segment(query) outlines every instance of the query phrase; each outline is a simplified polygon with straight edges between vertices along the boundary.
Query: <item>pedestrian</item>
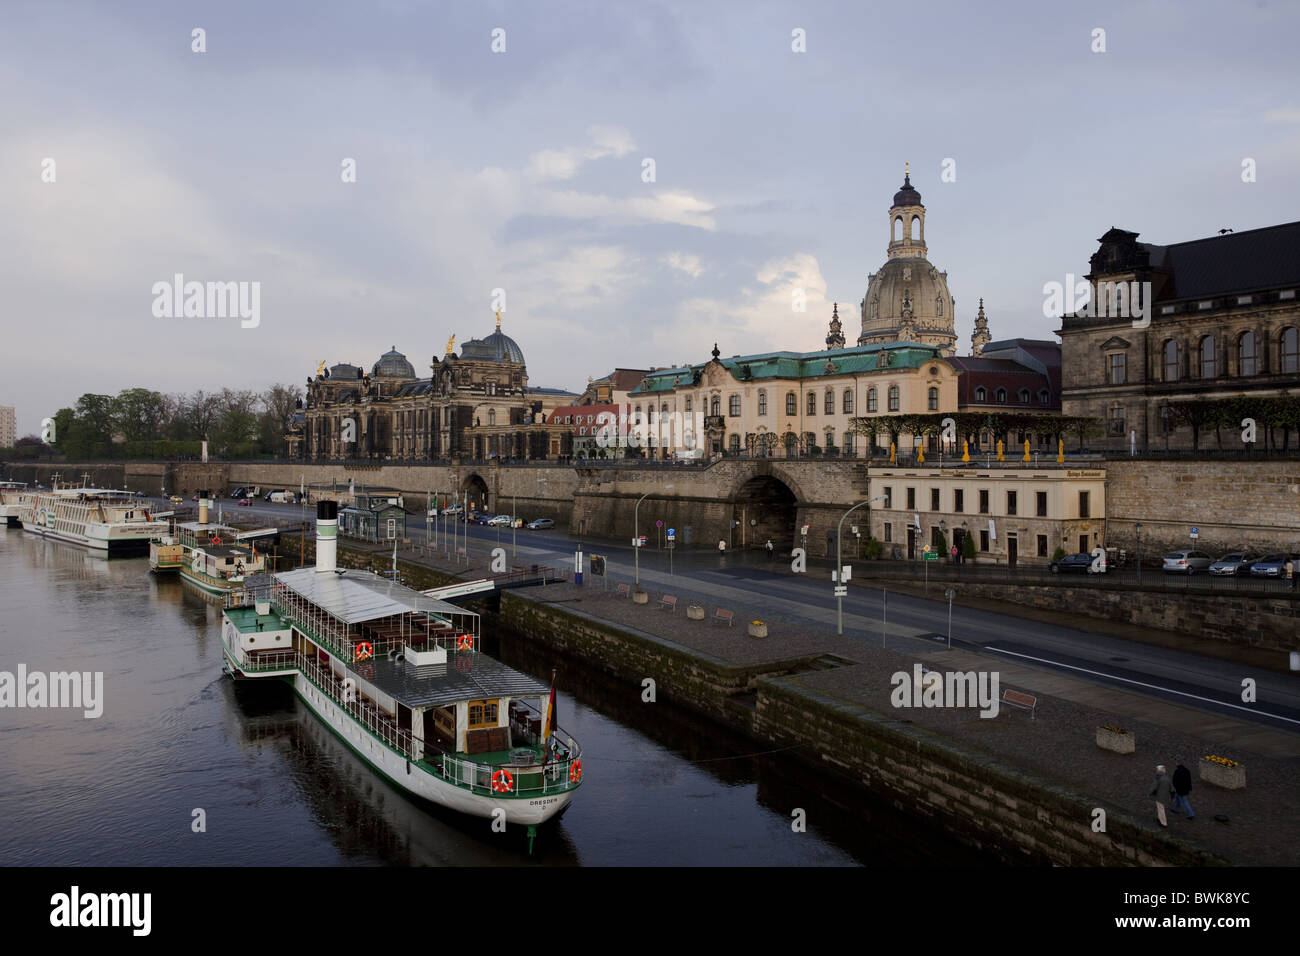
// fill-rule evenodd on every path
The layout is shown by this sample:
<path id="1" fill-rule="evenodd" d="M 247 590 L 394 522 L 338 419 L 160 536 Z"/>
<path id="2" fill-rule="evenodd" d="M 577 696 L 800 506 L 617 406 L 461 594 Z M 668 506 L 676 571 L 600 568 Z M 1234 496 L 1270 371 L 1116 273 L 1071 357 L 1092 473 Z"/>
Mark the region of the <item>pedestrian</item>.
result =
<path id="1" fill-rule="evenodd" d="M 834 544 L 834 533 L 828 530 L 826 537 L 826 554 L 828 557 L 831 555 Z"/>
<path id="2" fill-rule="evenodd" d="M 1192 781 L 1190 771 L 1179 761 L 1172 775 L 1171 784 L 1174 795 L 1172 803 L 1172 808 L 1177 811 L 1184 812 L 1189 820 L 1194 819 L 1194 812 L 1187 798 L 1192 788 Z"/>
<path id="3" fill-rule="evenodd" d="M 718 550 L 720 557 L 725 556 L 726 547 L 726 543 L 725 539 L 720 539 L 718 545 Z"/>
<path id="4" fill-rule="evenodd" d="M 765 547 L 769 561 L 774 560 L 774 545 L 770 538 L 766 542 Z"/>
<path id="5" fill-rule="evenodd" d="M 1287 579 L 1287 588 L 1293 590 L 1295 586 L 1295 563 L 1293 558 L 1288 558 L 1285 563 L 1284 568 L 1284 572 Z"/>
<path id="6" fill-rule="evenodd" d="M 1162 827 L 1167 827 L 1165 807 L 1171 802 L 1172 796 L 1171 784 L 1164 765 L 1157 765 L 1156 770 L 1156 777 L 1149 795 L 1156 797 L 1156 805 L 1157 817 Z"/>

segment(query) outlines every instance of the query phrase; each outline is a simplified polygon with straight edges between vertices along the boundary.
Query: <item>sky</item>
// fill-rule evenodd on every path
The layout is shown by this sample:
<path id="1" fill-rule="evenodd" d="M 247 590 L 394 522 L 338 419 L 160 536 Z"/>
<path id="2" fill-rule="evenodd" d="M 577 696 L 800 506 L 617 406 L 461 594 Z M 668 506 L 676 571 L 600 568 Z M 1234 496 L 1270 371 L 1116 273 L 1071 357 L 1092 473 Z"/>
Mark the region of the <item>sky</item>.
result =
<path id="1" fill-rule="evenodd" d="M 5 1 L 0 7 L 0 274 L 5 296 L 0 405 L 16 405 L 20 436 L 84 393 L 144 387 L 166 392 L 303 384 L 321 361 L 371 365 L 393 345 L 424 375 L 448 344 L 490 334 L 500 305 L 503 329 L 523 348 L 531 385 L 578 390 L 615 367 L 662 367 L 706 361 L 715 341 L 724 355 L 823 348 L 833 301 L 854 343 L 868 276 L 886 261 L 889 206 L 908 162 L 926 208 L 928 259 L 948 276 L 962 355 L 982 296 L 994 338 L 1056 339 L 1057 322 L 1043 315 L 1044 284 L 1085 273 L 1099 236 L 1115 225 L 1161 245 L 1300 220 L 1300 72 L 1295 59 L 1300 2 L 948 3 L 455 2 L 287 0 L 78 3 Z M 170 314 L 155 284 L 257 282 L 257 317 Z"/>

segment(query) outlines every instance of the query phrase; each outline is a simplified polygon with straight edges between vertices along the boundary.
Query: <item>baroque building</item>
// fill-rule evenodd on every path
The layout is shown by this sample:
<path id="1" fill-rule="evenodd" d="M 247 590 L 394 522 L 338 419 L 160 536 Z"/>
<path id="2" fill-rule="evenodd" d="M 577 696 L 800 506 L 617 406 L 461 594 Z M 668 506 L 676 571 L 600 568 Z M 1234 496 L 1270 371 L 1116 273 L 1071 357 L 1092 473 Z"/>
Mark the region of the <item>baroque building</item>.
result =
<path id="1" fill-rule="evenodd" d="M 550 409 L 573 400 L 572 392 L 529 387 L 524 355 L 515 340 L 501 332 L 499 312 L 496 330 L 485 338 L 466 341 L 458 355 L 453 350 L 455 336 L 448 343 L 443 358 L 432 358 L 429 377 L 418 377 L 412 364 L 395 347 L 380 357 L 368 373 L 359 365 L 339 363 L 326 370 L 323 361 L 307 384 L 306 401 L 287 434 L 292 454 L 308 459 L 372 459 L 431 460 L 503 458 L 540 459 L 548 457 L 552 428 L 546 421 Z"/>
<path id="2" fill-rule="evenodd" d="M 1060 329 L 1064 373 L 1062 399 L 1064 413 L 1105 419 L 1105 434 L 1097 443 L 1107 450 L 1157 450 L 1193 448 L 1193 428 L 1179 422 L 1179 402 L 1237 398 L 1264 398 L 1286 395 L 1300 385 L 1300 221 L 1162 246 L 1138 241 L 1138 233 L 1113 228 L 1100 238 L 1086 277 L 1094 287 L 1106 283 L 1151 283 L 1143 317 L 1094 314 L 1065 314 Z M 1232 447 L 1241 448 L 1240 428 L 1233 430 Z"/>

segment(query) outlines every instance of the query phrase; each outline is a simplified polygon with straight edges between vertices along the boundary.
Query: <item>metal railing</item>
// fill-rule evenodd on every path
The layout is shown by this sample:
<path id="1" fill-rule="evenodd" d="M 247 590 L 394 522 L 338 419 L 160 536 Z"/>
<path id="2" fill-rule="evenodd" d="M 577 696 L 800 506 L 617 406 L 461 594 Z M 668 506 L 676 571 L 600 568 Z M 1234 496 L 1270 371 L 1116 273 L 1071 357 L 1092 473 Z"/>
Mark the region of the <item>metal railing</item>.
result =
<path id="1" fill-rule="evenodd" d="M 315 687 L 335 704 L 349 713 L 374 736 L 391 749 L 408 759 L 413 755 L 413 739 L 409 731 L 401 730 L 373 704 L 356 693 L 351 701 L 346 700 L 335 689 L 339 680 L 332 670 L 321 666 L 315 658 L 298 653 L 298 666 Z"/>

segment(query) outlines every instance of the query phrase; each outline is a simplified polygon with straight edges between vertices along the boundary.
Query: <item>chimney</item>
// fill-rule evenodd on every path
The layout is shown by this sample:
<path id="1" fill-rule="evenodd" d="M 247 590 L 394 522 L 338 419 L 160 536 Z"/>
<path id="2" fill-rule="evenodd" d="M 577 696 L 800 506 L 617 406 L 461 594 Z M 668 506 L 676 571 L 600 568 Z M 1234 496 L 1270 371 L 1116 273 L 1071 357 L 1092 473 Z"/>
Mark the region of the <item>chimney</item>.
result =
<path id="1" fill-rule="evenodd" d="M 338 507 L 335 501 L 321 500 L 317 506 L 317 530 L 315 571 L 320 572 L 330 572 L 336 570 L 337 560 L 337 521 Z"/>
<path id="2" fill-rule="evenodd" d="M 210 505 L 209 490 L 201 490 L 199 493 L 199 503 L 198 520 L 200 524 L 207 524 Z"/>

